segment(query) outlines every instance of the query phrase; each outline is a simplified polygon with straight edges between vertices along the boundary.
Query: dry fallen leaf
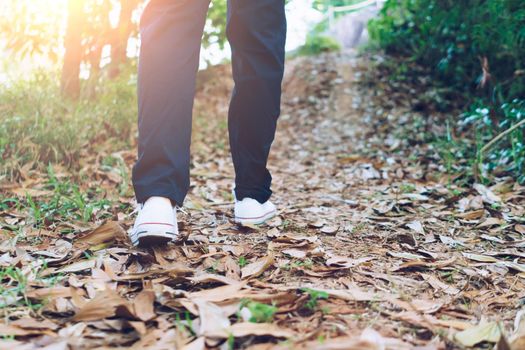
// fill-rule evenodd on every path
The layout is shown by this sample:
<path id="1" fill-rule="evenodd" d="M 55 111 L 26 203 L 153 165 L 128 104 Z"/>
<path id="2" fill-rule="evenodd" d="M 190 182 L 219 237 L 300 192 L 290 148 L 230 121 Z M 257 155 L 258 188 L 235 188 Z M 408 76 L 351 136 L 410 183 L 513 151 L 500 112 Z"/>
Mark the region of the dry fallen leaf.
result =
<path id="1" fill-rule="evenodd" d="M 231 325 L 229 320 L 222 308 L 210 302 L 199 299 L 193 301 L 196 305 L 198 309 L 200 322 L 200 327 L 198 331 L 198 335 L 201 335 L 207 338 L 227 338 L 231 332 Z"/>
<path id="2" fill-rule="evenodd" d="M 425 231 L 420 221 L 416 220 L 417 221 L 413 221 L 405 225 L 409 228 L 422 235 L 425 235 Z"/>
<path id="3" fill-rule="evenodd" d="M 523 235 L 525 235 L 525 225 L 517 224 L 514 227 L 515 231 Z"/>
<path id="4" fill-rule="evenodd" d="M 144 290 L 138 294 L 133 302 L 134 309 L 134 313 L 137 318 L 143 321 L 147 321 L 152 319 L 156 317 L 156 312 L 155 314 L 154 309 L 155 293 L 152 291 Z"/>
<path id="5" fill-rule="evenodd" d="M 58 327 L 58 325 L 51 321 L 46 319 L 42 320 L 38 320 L 31 318 L 22 318 L 11 322 L 11 326 L 16 326 L 25 329 L 43 329 L 56 330 Z"/>
<path id="6" fill-rule="evenodd" d="M 516 315 L 514 322 L 514 330 L 512 335 L 510 339 L 511 350 L 518 350 L 525 349 L 525 309 L 521 309 Z"/>
<path id="7" fill-rule="evenodd" d="M 492 256 L 483 255 L 479 254 L 465 253 L 461 253 L 468 259 L 480 262 L 487 263 L 492 263 L 500 265 L 505 266 L 513 270 L 523 273 L 525 273 L 525 264 L 521 264 L 509 261 L 499 260 L 496 258 Z"/>
<path id="8" fill-rule="evenodd" d="M 236 296 L 246 284 L 246 282 L 238 282 L 238 283 L 226 285 L 218 287 L 211 289 L 207 289 L 195 292 L 189 293 L 188 295 L 188 299 L 193 300 L 205 300 L 211 302 L 221 302 L 230 299 L 235 298 Z"/>
<path id="9" fill-rule="evenodd" d="M 276 325 L 268 323 L 259 323 L 244 322 L 240 323 L 236 323 L 231 327 L 230 331 L 232 335 L 236 337 L 257 336 L 270 336 L 278 338 L 292 338 L 294 335 L 294 333 L 290 331 Z"/>
<path id="10" fill-rule="evenodd" d="M 497 218 L 496 218 L 490 217 L 492 218 L 488 218 L 484 221 L 478 225 L 478 228 L 482 228 L 494 226 L 498 226 L 504 223 L 504 221 Z"/>
<path id="11" fill-rule="evenodd" d="M 95 246 L 104 243 L 115 241 L 125 241 L 128 239 L 126 233 L 122 227 L 118 223 L 113 221 L 110 221 L 103 224 L 97 228 L 80 236 L 75 242 L 87 244 L 91 246 Z"/>
<path id="12" fill-rule="evenodd" d="M 96 262 L 93 258 L 89 260 L 82 260 L 66 266 L 56 271 L 58 273 L 66 273 L 77 272 L 86 270 L 94 268 L 96 264 Z"/>
<path id="13" fill-rule="evenodd" d="M 274 261 L 274 255 L 270 252 L 267 256 L 247 265 L 241 269 L 241 279 L 245 279 L 253 277 L 257 277 L 264 273 L 267 269 L 273 265 Z"/>
<path id="14" fill-rule="evenodd" d="M 302 259 L 306 257 L 307 255 L 307 253 L 306 252 L 302 250 L 296 249 L 290 248 L 292 249 L 287 249 L 280 251 L 284 254 L 297 259 Z"/>
<path id="15" fill-rule="evenodd" d="M 428 283 L 437 291 L 441 291 L 447 294 L 452 295 L 456 295 L 460 293 L 460 290 L 451 285 L 449 285 L 439 280 L 436 276 L 428 274 L 421 274 L 424 280 Z"/>
<path id="16" fill-rule="evenodd" d="M 369 261 L 374 260 L 374 258 L 372 257 L 365 257 L 357 259 L 347 258 L 345 257 L 335 256 L 326 260 L 326 264 L 327 266 L 344 268 L 351 268 L 360 265 Z"/>
<path id="17" fill-rule="evenodd" d="M 410 345 L 400 340 L 384 337 L 376 331 L 370 328 L 365 328 L 359 337 L 338 337 L 326 340 L 322 342 L 316 341 L 300 344 L 294 347 L 294 349 L 323 350 L 410 350 L 414 348 Z M 431 348 L 428 350 L 435 350 Z"/>
<path id="18" fill-rule="evenodd" d="M 477 220 L 481 218 L 485 215 L 485 210 L 483 209 L 480 209 L 456 215 L 458 217 L 467 220 Z"/>
<path id="19" fill-rule="evenodd" d="M 77 311 L 73 319 L 76 321 L 92 321 L 101 320 L 115 315 L 116 311 L 118 307 L 127 304 L 126 300 L 124 299 L 114 291 L 107 290 L 97 294 L 94 298 L 90 300 Z"/>
<path id="20" fill-rule="evenodd" d="M 6 337 L 19 336 L 46 334 L 52 336 L 56 334 L 52 331 L 47 329 L 35 328 L 24 328 L 13 325 L 9 325 L 4 323 L 0 323 L 0 336 Z"/>
<path id="21" fill-rule="evenodd" d="M 206 346 L 205 339 L 204 337 L 199 337 L 190 343 L 185 345 L 182 348 L 182 350 L 206 350 Z"/>
<path id="22" fill-rule="evenodd" d="M 462 255 L 471 260 L 488 263 L 494 263 L 498 261 L 498 259 L 494 258 L 495 257 L 485 255 L 469 253 L 462 253 Z"/>
<path id="23" fill-rule="evenodd" d="M 463 346 L 470 347 L 485 341 L 493 343 L 497 343 L 501 336 L 501 325 L 496 322 L 482 322 L 478 325 L 457 333 L 454 336 L 454 340 Z"/>
<path id="24" fill-rule="evenodd" d="M 481 184 L 474 184 L 474 189 L 478 191 L 478 192 L 482 197 L 484 202 L 491 204 L 499 203 L 502 201 L 500 197 L 494 194 L 490 189 L 485 186 Z"/>
<path id="25" fill-rule="evenodd" d="M 320 232 L 329 235 L 335 235 L 339 229 L 339 226 L 323 226 L 320 230 Z"/>
<path id="26" fill-rule="evenodd" d="M 405 252 L 398 252 L 392 251 L 394 252 L 388 252 L 388 256 L 389 255 L 393 257 L 399 258 L 407 260 L 425 260 L 425 257 L 421 255 Z"/>

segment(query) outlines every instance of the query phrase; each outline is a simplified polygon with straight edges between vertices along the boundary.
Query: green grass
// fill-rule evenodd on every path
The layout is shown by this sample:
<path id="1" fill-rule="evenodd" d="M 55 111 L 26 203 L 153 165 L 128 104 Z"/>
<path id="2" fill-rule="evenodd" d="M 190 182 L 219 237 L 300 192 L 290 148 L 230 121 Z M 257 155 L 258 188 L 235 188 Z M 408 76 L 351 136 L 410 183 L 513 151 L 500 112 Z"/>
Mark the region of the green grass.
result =
<path id="1" fill-rule="evenodd" d="M 19 306 L 23 306 L 35 311 L 41 308 L 44 305 L 40 302 L 35 303 L 26 296 L 26 291 L 29 285 L 32 283 L 38 282 L 39 285 L 49 287 L 55 286 L 62 277 L 63 276 L 58 275 L 42 277 L 41 274 L 47 267 L 46 262 L 36 262 L 32 268 L 25 267 L 23 270 L 18 267 L 12 266 L 4 267 L 0 267 L 0 309 L 6 309 L 15 308 Z"/>
<path id="2" fill-rule="evenodd" d="M 96 213 L 109 209 L 112 203 L 107 199 L 98 197 L 92 190 L 82 191 L 77 184 L 67 181 L 62 181 L 57 178 L 53 172 L 51 167 L 48 167 L 47 180 L 45 189 L 49 191 L 51 195 L 43 198 L 36 199 L 29 195 L 26 195 L 25 201 L 18 202 L 18 205 L 29 213 L 34 227 L 39 228 L 45 227 L 50 222 L 55 222 L 64 219 L 86 222 L 93 220 Z M 104 213 L 97 219 L 103 219 L 105 215 L 110 215 Z"/>
<path id="3" fill-rule="evenodd" d="M 78 167 L 80 160 L 90 152 L 97 152 L 103 144 L 106 151 L 113 151 L 129 148 L 134 134 L 137 109 L 136 104 L 135 84 L 127 79 L 106 82 L 101 84 L 96 99 L 84 97 L 77 102 L 69 101 L 61 96 L 56 75 L 52 73 L 36 74 L 31 80 L 13 82 L 11 86 L 0 86 L 0 113 L 2 120 L 0 127 L 0 180 L 4 177 L 8 180 L 19 179 L 23 170 L 40 169 L 50 163 L 61 163 L 67 166 Z"/>

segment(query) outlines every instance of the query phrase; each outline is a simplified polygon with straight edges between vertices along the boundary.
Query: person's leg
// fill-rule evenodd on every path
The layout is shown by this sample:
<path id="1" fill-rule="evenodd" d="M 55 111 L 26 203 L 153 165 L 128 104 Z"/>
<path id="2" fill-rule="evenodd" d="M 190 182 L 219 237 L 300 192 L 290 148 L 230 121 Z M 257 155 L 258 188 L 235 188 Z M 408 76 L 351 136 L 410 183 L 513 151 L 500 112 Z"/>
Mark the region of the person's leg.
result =
<path id="1" fill-rule="evenodd" d="M 152 0 L 147 6 L 141 20 L 141 46 L 139 64 L 138 90 L 139 108 L 139 158 L 133 169 L 133 183 L 138 203 L 144 203 L 150 197 L 167 197 L 174 203 L 182 205 L 189 187 L 190 144 L 191 138 L 192 113 L 196 74 L 198 67 L 201 42 L 209 0 Z"/>
<path id="2" fill-rule="evenodd" d="M 285 0 L 229 0 L 227 35 L 232 48 L 232 63 L 235 86 L 231 101 L 229 115 L 229 132 L 230 144 L 236 175 L 236 184 L 235 191 L 237 199 L 252 198 L 264 204 L 271 196 L 270 186 L 272 178 L 266 166 L 271 146 L 274 139 L 277 121 L 280 113 L 281 87 L 284 70 L 286 32 Z"/>

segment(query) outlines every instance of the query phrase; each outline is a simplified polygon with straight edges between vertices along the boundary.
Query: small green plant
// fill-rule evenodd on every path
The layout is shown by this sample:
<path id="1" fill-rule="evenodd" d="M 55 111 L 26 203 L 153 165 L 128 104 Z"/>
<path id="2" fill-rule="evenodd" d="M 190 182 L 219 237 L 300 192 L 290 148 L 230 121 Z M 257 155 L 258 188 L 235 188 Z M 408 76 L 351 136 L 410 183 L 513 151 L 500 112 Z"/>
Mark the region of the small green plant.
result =
<path id="1" fill-rule="evenodd" d="M 416 186 L 412 184 L 404 183 L 400 185 L 400 190 L 401 192 L 406 194 L 407 193 L 412 193 L 416 190 Z"/>
<path id="2" fill-rule="evenodd" d="M 247 264 L 247 260 L 245 256 L 240 256 L 238 260 L 238 265 L 242 268 L 246 266 Z"/>
<path id="3" fill-rule="evenodd" d="M 329 297 L 328 293 L 324 292 L 325 291 L 320 291 L 313 289 L 308 288 L 304 288 L 301 290 L 309 295 L 309 300 L 305 303 L 306 308 L 312 311 L 314 311 L 317 309 L 319 300 L 327 300 Z"/>
<path id="4" fill-rule="evenodd" d="M 301 261 L 299 260 L 292 262 L 291 267 L 294 268 L 298 269 L 302 268 L 307 269 L 311 269 L 315 263 L 309 258 L 306 259 Z"/>
<path id="5" fill-rule="evenodd" d="M 244 300 L 246 301 L 241 302 L 241 309 L 246 308 L 250 313 L 250 317 L 248 321 L 254 323 L 265 323 L 273 321 L 275 314 L 279 309 L 273 305 L 269 305 L 249 300 Z"/>

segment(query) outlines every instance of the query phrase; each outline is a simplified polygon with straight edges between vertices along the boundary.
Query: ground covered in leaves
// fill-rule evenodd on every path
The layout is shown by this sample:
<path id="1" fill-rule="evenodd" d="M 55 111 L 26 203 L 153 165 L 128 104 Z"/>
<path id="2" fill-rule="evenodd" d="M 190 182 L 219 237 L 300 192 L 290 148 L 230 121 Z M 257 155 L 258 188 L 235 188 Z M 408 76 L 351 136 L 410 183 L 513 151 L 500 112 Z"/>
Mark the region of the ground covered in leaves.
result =
<path id="1" fill-rule="evenodd" d="M 135 150 L 107 153 L 102 145 L 97 153 L 83 152 L 82 167 L 73 171 L 58 165 L 50 165 L 46 173 L 20 168 L 20 182 L 0 182 L 0 314 L 0 349 L 265 349 L 451 349 L 467 347 L 523 350 L 525 342 L 523 302 L 525 297 L 525 188 L 501 177 L 493 187 L 477 183 L 455 184 L 453 175 L 433 157 L 435 149 L 412 136 L 419 120 L 439 120 L 439 114 L 421 107 L 422 96 L 431 96 L 430 86 L 425 92 L 412 86 L 397 86 L 376 68 L 378 57 L 359 57 L 347 54 L 295 59 L 289 63 L 284 85 L 283 114 L 269 164 L 274 177 L 274 199 L 281 213 L 265 227 L 239 227 L 232 222 L 232 168 L 227 145 L 226 114 L 231 83 L 222 77 L 229 74 L 228 67 L 218 67 L 201 74 L 196 107 L 191 194 L 179 215 L 183 243 L 141 251 L 130 246 L 126 233 L 132 224 L 134 204 L 128 174 L 135 157 Z M 424 133 L 443 126 L 438 123 L 423 126 Z"/>

